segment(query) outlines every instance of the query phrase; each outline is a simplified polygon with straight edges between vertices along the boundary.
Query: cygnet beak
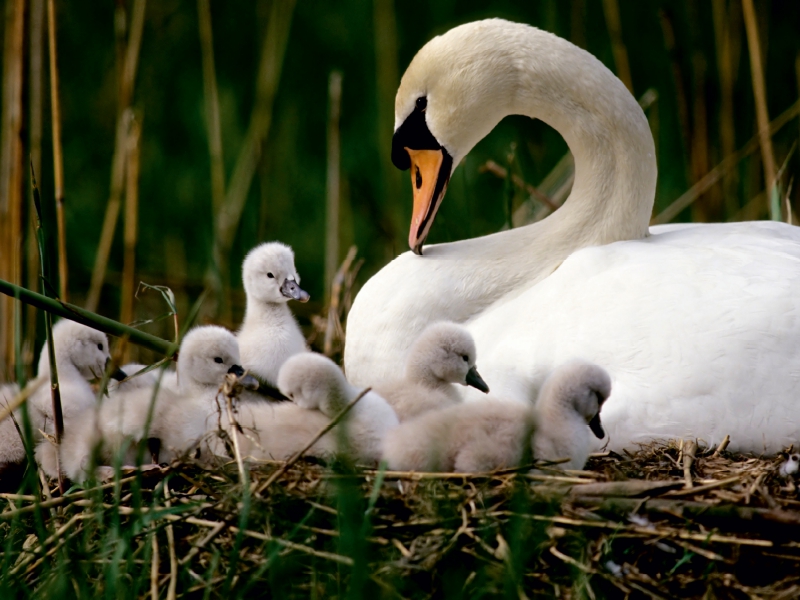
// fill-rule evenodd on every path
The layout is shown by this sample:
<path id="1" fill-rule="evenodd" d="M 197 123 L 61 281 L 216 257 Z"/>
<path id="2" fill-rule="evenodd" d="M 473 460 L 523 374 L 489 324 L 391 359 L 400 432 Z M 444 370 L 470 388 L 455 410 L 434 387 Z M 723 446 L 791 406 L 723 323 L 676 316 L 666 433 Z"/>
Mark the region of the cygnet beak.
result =
<path id="1" fill-rule="evenodd" d="M 304 303 L 309 300 L 310 296 L 307 292 L 300 288 L 296 281 L 288 279 L 286 279 L 280 289 L 283 296 Z"/>
<path id="2" fill-rule="evenodd" d="M 588 423 L 591 430 L 598 439 L 602 439 L 605 437 L 605 433 L 601 423 L 600 416 L 598 412 Z"/>
<path id="3" fill-rule="evenodd" d="M 466 384 L 475 388 L 484 393 L 488 393 L 490 391 L 488 386 L 482 378 L 478 372 L 475 366 L 474 366 L 469 369 L 466 378 Z"/>
<path id="4" fill-rule="evenodd" d="M 246 374 L 242 366 L 234 364 L 227 372 L 236 376 L 240 385 L 242 385 L 245 389 L 256 390 L 259 388 L 259 381 L 254 377 L 252 375 Z"/>
<path id="5" fill-rule="evenodd" d="M 119 368 L 115 368 L 115 369 L 110 375 L 111 378 L 117 381 L 122 381 L 128 377 L 128 376 L 124 371 Z M 107 363 L 108 365 L 108 360 Z"/>

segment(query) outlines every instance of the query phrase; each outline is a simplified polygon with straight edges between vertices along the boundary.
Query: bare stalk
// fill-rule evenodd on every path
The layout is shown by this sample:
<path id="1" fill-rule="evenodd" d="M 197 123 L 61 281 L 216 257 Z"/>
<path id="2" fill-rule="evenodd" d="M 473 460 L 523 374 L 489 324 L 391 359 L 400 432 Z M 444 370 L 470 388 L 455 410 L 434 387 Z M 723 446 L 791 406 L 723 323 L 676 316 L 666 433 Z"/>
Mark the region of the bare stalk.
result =
<path id="1" fill-rule="evenodd" d="M 58 316 L 80 323 L 116 337 L 127 337 L 129 341 L 158 353 L 171 357 L 177 357 L 177 347 L 174 343 L 141 331 L 74 305 L 36 293 L 4 280 L 0 279 L 0 293 Z"/>
<path id="2" fill-rule="evenodd" d="M 603 0 L 603 8 L 607 26 L 611 40 L 611 44 L 618 77 L 625 85 L 629 91 L 633 92 L 632 80 L 629 63 L 627 50 L 622 38 L 621 21 L 618 0 Z"/>
<path id="3" fill-rule="evenodd" d="M 29 116 L 29 131 L 30 159 L 35 173 L 41 173 L 43 125 L 43 87 L 45 0 L 31 0 L 30 11 Z M 35 292 L 38 288 L 38 254 L 36 238 L 36 219 L 34 211 L 28 210 L 26 228 L 26 285 Z M 29 365 L 33 363 L 33 351 L 36 335 L 36 307 L 27 306 L 23 350 L 24 364 Z M 28 206 L 33 206 L 32 188 Z"/>
<path id="4" fill-rule="evenodd" d="M 326 191 L 326 248 L 324 282 L 326 293 L 330 302 L 331 288 L 339 261 L 339 213 L 340 191 L 340 136 L 339 123 L 341 108 L 342 82 L 342 74 L 338 71 L 332 71 L 329 77 L 329 104 L 327 134 L 327 168 Z"/>
<path id="5" fill-rule="evenodd" d="M 403 212 L 397 208 L 401 206 L 398 195 L 401 183 L 401 173 L 391 165 L 391 142 L 393 131 L 394 109 L 394 98 L 400 79 L 398 68 L 397 29 L 394 0 L 375 0 L 373 15 L 377 112 L 377 143 L 380 163 L 382 186 L 380 190 L 383 200 L 378 213 L 388 210 L 384 207 L 392 207 L 384 220 L 387 226 L 391 226 L 390 235 L 387 235 L 386 250 L 387 257 L 393 257 L 394 237 L 404 229 Z"/>
<path id="6" fill-rule="evenodd" d="M 105 278 L 107 265 L 120 208 L 125 174 L 125 149 L 128 137 L 128 125 L 132 116 L 130 108 L 133 93 L 144 22 L 146 0 L 134 0 L 128 44 L 124 56 L 124 63 L 121 67 L 119 106 L 111 177 L 110 194 L 107 206 L 91 280 L 90 288 L 86 303 L 87 309 L 93 311 L 97 308 Z"/>
<path id="7" fill-rule="evenodd" d="M 45 295 L 54 294 L 53 286 L 49 284 L 52 279 L 54 265 L 57 261 L 53 260 L 52 251 L 54 247 L 52 240 L 53 236 L 51 224 L 43 218 L 42 206 L 34 172 L 31 166 L 31 182 L 33 190 L 34 205 L 37 213 L 37 235 L 39 244 L 40 264 L 40 274 Z M 63 435 L 63 417 L 55 354 L 54 341 L 52 335 L 52 313 L 45 312 L 45 321 L 46 343 L 50 374 L 52 408 L 54 418 L 55 442 L 57 449 L 60 445 Z M 66 492 L 64 479 L 60 467 L 60 456 L 58 451 L 55 453 L 59 490 L 62 495 Z"/>
<path id="8" fill-rule="evenodd" d="M 713 0 L 712 8 L 716 48 L 717 70 L 719 75 L 720 95 L 719 124 L 721 156 L 730 156 L 735 150 L 735 129 L 733 95 L 734 91 L 735 72 L 732 54 L 732 39 L 731 31 L 732 27 L 725 0 Z M 735 172 L 731 171 L 725 174 L 722 179 L 722 188 L 726 217 L 731 215 L 738 210 L 738 204 L 735 192 Z"/>
<path id="9" fill-rule="evenodd" d="M 769 118 L 766 97 L 766 89 L 761 54 L 758 27 L 755 10 L 753 4 L 753 0 L 742 0 L 743 13 L 747 38 L 750 60 L 751 72 L 756 110 L 757 125 L 763 165 L 765 189 L 770 190 L 775 185 L 776 167 L 771 137 L 769 131 Z"/>
<path id="10" fill-rule="evenodd" d="M 213 46 L 212 21 L 209 0 L 198 0 L 199 35 L 201 44 L 203 72 L 205 110 L 208 132 L 209 153 L 211 165 L 211 181 L 212 203 L 215 215 L 224 203 L 225 193 L 225 179 L 221 133 L 220 111 L 214 59 Z"/>
<path id="11" fill-rule="evenodd" d="M 2 134 L 0 150 L 0 276 L 16 281 L 20 281 L 21 273 L 22 207 L 22 140 L 23 108 L 22 103 L 25 1 L 6 3 L 3 69 L 2 124 Z M 13 373 L 12 366 L 14 354 L 14 308 L 11 300 L 6 299 L 0 303 L 0 372 Z"/>
<path id="12" fill-rule="evenodd" d="M 138 188 L 141 126 L 134 117 L 130 124 L 127 147 L 127 165 L 124 232 L 124 254 L 121 299 L 120 322 L 129 323 L 133 322 L 133 303 L 135 291 L 135 263 L 138 222 Z"/>
<path id="13" fill-rule="evenodd" d="M 64 301 L 68 301 L 68 279 L 65 220 L 64 211 L 64 180 L 61 126 L 61 111 L 59 93 L 59 82 L 57 60 L 57 50 L 55 8 L 55 0 L 47 0 L 49 61 L 50 76 L 51 114 L 52 137 L 54 168 L 54 178 L 58 240 L 59 297 Z"/>
<path id="14" fill-rule="evenodd" d="M 257 166 L 261 158 L 262 148 L 271 127 L 273 105 L 279 82 L 295 4 L 295 0 L 275 0 L 271 5 L 270 15 L 261 55 L 256 84 L 256 101 L 248 128 L 226 194 L 224 204 L 215 216 L 215 235 L 213 253 L 213 263 L 206 276 L 206 288 L 216 292 L 217 306 L 215 312 L 220 313 L 220 298 L 224 313 L 229 305 L 223 287 L 227 288 L 228 274 L 227 265 L 230 251 Z"/>

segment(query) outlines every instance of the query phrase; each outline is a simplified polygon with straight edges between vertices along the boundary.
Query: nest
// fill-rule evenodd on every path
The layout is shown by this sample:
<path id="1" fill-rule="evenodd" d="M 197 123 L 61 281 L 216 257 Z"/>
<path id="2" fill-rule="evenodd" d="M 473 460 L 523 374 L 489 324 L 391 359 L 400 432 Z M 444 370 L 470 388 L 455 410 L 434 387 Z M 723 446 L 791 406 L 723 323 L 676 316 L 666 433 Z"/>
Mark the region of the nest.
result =
<path id="1" fill-rule="evenodd" d="M 353 594 L 371 597 L 438 597 L 510 594 L 520 598 L 541 594 L 553 597 L 604 597 L 791 598 L 800 595 L 799 501 L 794 480 L 779 473 L 785 457 L 770 459 L 731 453 L 690 443 L 645 445 L 637 453 L 593 455 L 584 471 L 560 471 L 543 466 L 486 474 L 442 474 L 404 473 L 359 468 L 344 462 L 326 465 L 308 460 L 252 464 L 243 473 L 234 461 L 210 471 L 188 463 L 118 474 L 117 481 L 57 496 L 45 485 L 41 495 L 2 494 L 8 506 L 0 515 L 2 546 L 2 589 L 15 597 L 105 594 L 144 597 L 278 595 L 282 597 L 335 597 Z"/>

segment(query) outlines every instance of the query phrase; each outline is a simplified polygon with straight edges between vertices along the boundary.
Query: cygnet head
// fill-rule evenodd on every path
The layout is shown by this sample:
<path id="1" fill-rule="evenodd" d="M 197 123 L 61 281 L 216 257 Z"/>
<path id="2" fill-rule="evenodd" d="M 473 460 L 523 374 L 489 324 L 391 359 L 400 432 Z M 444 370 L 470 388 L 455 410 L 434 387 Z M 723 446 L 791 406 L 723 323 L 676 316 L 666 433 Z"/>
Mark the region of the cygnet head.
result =
<path id="1" fill-rule="evenodd" d="M 309 294 L 299 287 L 300 278 L 295 268 L 293 252 L 290 247 L 278 242 L 266 242 L 252 249 L 245 258 L 243 265 L 243 283 L 248 298 L 265 303 L 285 303 L 292 299 L 306 303 L 309 299 Z"/>
<path id="2" fill-rule="evenodd" d="M 545 382 L 539 396 L 539 401 L 552 405 L 556 405 L 576 412 L 585 419 L 591 430 L 599 440 L 606 436 L 599 417 L 602 405 L 611 393 L 611 380 L 609 375 L 603 368 L 591 363 L 580 361 L 574 361 L 556 368 Z"/>
<path id="3" fill-rule="evenodd" d="M 82 377 L 88 380 L 102 378 L 110 358 L 108 338 L 104 333 L 70 320 L 62 319 L 53 326 L 52 333 L 55 346 L 56 365 L 73 366 L 78 370 Z M 47 345 L 42 348 L 38 365 L 38 375 L 49 373 L 49 365 Z M 113 378 L 119 380 L 124 379 L 127 375 L 121 370 L 117 369 L 111 373 Z"/>
<path id="4" fill-rule="evenodd" d="M 307 352 L 293 355 L 282 365 L 278 377 L 278 387 L 283 394 L 299 406 L 308 409 L 318 409 L 329 417 L 342 409 L 348 401 L 347 394 L 350 389 L 350 385 L 346 380 L 340 368 L 331 359 L 319 354 Z"/>
<path id="5" fill-rule="evenodd" d="M 406 369 L 407 375 L 413 379 L 433 379 L 446 383 L 456 383 L 473 387 L 485 393 L 489 393 L 489 388 L 479 374 L 476 367 L 476 347 L 471 334 L 463 327 L 451 322 L 438 322 L 427 327 L 412 346 L 409 352 Z"/>
<path id="6" fill-rule="evenodd" d="M 186 383 L 199 386 L 219 387 L 228 372 L 239 376 L 244 375 L 244 370 L 240 365 L 239 347 L 235 336 L 225 328 L 217 326 L 209 325 L 194 328 L 186 334 L 180 348 L 178 362 L 179 379 L 182 386 Z"/>

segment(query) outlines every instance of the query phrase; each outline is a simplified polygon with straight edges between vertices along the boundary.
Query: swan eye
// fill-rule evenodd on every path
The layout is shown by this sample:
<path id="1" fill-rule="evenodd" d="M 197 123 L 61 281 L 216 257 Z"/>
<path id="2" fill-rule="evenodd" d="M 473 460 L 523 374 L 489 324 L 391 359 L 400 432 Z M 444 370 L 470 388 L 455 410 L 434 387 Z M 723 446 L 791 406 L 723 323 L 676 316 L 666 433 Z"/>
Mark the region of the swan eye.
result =
<path id="1" fill-rule="evenodd" d="M 223 363 L 223 359 L 220 357 L 215 357 L 214 360 L 215 363 L 221 364 Z"/>
<path id="2" fill-rule="evenodd" d="M 274 277 L 273 273 L 269 272 L 267 274 L 268 279 L 269 278 L 274 278 Z"/>
<path id="3" fill-rule="evenodd" d="M 102 343 L 98 343 L 97 346 L 97 347 L 102 353 L 103 349 L 103 345 Z"/>
<path id="4" fill-rule="evenodd" d="M 469 358 L 468 360 L 468 355 L 462 355 L 462 359 L 466 362 L 468 362 Z"/>
<path id="5" fill-rule="evenodd" d="M 416 108 L 421 111 L 424 111 L 427 105 L 427 98 L 425 97 L 418 97 L 416 101 Z"/>
<path id="6" fill-rule="evenodd" d="M 419 191 L 423 183 L 420 171 L 418 166 L 415 166 L 416 171 L 415 182 L 416 187 Z"/>

